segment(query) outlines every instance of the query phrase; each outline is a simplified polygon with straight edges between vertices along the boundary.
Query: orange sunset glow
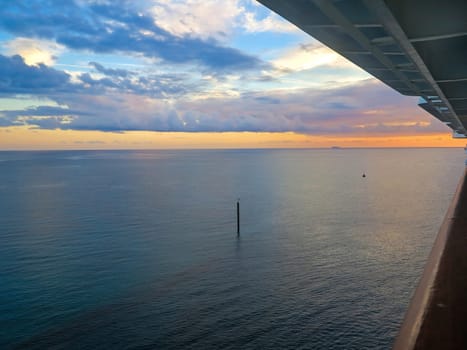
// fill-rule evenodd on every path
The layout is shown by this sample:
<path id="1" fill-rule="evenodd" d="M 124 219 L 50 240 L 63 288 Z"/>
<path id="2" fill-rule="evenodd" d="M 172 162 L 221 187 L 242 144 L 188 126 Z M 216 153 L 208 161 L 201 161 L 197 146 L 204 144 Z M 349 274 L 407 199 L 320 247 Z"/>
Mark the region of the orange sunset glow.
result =
<path id="1" fill-rule="evenodd" d="M 327 148 L 335 146 L 352 148 L 391 147 L 465 147 L 465 139 L 453 139 L 449 133 L 422 134 L 412 135 L 360 136 L 316 136 L 293 133 L 237 132 L 210 133 L 202 132 L 196 133 L 178 132 L 178 133 L 139 131 L 116 133 L 95 131 L 49 130 L 31 129 L 26 127 L 0 128 L 0 148 L 6 150 L 35 150 L 84 149 L 176 149 L 235 148 Z"/>

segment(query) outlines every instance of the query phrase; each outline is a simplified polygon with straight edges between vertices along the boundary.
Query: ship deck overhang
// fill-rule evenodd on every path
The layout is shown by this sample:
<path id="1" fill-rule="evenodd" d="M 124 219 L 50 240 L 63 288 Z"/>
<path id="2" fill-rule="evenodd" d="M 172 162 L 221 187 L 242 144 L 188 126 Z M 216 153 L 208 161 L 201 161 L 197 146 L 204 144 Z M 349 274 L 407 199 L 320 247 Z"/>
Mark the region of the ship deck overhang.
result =
<path id="1" fill-rule="evenodd" d="M 402 94 L 420 97 L 420 106 L 452 129 L 454 137 L 467 137 L 467 2 L 462 0 L 292 0 L 258 0 L 263 4 L 294 24 L 298 27 Z"/>

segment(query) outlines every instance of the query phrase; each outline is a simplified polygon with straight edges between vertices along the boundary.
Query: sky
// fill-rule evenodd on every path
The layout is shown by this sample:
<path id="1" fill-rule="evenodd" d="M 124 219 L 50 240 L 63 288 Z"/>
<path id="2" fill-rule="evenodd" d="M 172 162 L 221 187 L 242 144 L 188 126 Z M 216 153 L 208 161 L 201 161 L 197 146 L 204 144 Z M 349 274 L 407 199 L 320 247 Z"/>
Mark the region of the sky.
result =
<path id="1" fill-rule="evenodd" d="M 313 148 L 337 146 L 346 147 L 464 147 L 465 141 L 451 139 L 450 129 L 418 107 L 416 97 L 402 96 L 255 1 L 242 0 L 4 0 L 0 9 L 0 150 L 29 149 L 128 149 L 201 148 Z"/>

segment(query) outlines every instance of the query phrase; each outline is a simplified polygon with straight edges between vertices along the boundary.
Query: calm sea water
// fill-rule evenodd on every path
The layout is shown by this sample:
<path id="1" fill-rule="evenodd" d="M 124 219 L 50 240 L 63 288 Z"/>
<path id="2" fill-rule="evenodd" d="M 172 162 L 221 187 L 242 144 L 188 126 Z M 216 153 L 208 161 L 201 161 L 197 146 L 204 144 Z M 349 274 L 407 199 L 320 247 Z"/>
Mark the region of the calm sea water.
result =
<path id="1" fill-rule="evenodd" d="M 464 167 L 462 149 L 444 149 L 344 150 L 126 151 L 34 152 L 0 152 L 0 347 L 24 349 L 46 348 L 61 349 L 107 348 L 124 349 L 383 349 L 391 346 L 434 239 Z M 241 236 L 236 235 L 235 204 L 238 197 L 241 203 Z"/>

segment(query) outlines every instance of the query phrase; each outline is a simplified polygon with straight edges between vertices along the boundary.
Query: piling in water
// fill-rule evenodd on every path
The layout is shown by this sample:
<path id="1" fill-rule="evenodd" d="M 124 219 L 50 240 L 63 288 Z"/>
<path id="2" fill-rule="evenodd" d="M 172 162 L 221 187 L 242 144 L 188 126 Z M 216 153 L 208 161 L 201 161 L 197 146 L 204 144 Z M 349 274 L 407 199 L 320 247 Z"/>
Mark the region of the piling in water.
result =
<path id="1" fill-rule="evenodd" d="M 237 235 L 241 234 L 240 233 L 240 205 L 238 200 L 237 202 Z"/>

